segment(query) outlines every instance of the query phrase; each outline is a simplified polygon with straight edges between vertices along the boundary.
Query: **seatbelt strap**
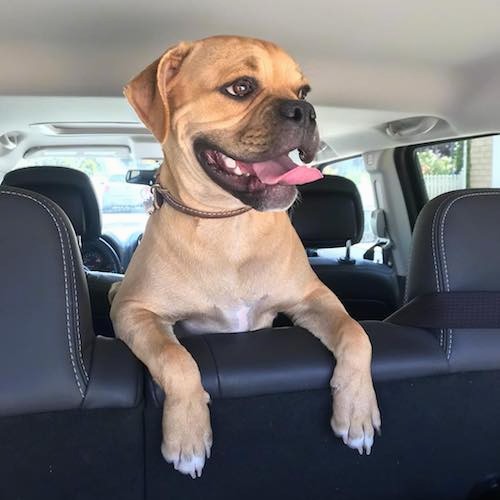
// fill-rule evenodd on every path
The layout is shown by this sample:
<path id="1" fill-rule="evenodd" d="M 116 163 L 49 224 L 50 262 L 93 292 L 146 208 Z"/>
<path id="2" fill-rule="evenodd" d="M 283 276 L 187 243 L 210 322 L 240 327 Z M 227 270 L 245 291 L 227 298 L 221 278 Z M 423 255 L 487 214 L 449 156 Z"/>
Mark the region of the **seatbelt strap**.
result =
<path id="1" fill-rule="evenodd" d="M 386 321 L 391 323 L 421 328 L 434 329 L 454 328 L 459 329 L 469 328 L 486 329 L 500 329 L 500 292 L 444 292 L 418 296 L 390 316 Z"/>
<path id="2" fill-rule="evenodd" d="M 378 247 L 382 249 L 382 255 L 383 263 L 392 267 L 392 243 L 388 229 L 385 212 L 383 209 L 379 208 L 372 211 L 370 223 L 373 234 L 378 238 L 374 245 L 367 250 L 363 256 L 364 260 L 374 260 L 375 249 Z"/>
<path id="3" fill-rule="evenodd" d="M 363 259 L 368 260 L 374 261 L 375 253 L 375 248 L 381 248 L 382 252 L 382 260 L 384 264 L 388 265 L 392 265 L 391 261 L 392 251 L 392 242 L 388 239 L 383 240 L 379 239 L 363 254 Z"/>

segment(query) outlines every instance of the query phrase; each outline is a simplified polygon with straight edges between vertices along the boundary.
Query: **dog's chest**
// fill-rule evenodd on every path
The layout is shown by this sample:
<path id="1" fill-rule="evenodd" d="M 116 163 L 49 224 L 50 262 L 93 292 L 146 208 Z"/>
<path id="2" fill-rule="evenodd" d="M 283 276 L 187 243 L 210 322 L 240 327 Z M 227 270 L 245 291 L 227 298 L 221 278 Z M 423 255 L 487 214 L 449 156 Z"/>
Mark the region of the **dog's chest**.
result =
<path id="1" fill-rule="evenodd" d="M 214 306 L 202 314 L 196 314 L 180 322 L 183 328 L 191 333 L 228 333 L 249 331 L 265 327 L 271 325 L 275 315 L 263 305 L 263 299 L 253 302 L 240 300 L 234 301 L 231 305 L 221 306 Z"/>

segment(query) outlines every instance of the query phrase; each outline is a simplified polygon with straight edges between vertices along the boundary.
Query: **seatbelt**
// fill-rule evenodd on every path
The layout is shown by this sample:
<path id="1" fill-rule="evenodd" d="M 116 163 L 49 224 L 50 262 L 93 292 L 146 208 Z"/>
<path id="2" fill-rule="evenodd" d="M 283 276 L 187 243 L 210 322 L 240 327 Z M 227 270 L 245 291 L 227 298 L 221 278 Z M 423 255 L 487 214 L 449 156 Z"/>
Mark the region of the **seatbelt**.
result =
<path id="1" fill-rule="evenodd" d="M 368 260 L 374 261 L 375 255 L 375 249 L 380 248 L 382 252 L 382 260 L 383 264 L 392 266 L 392 242 L 388 239 L 383 240 L 378 240 L 363 254 L 363 259 Z"/>
<path id="2" fill-rule="evenodd" d="M 372 229 L 372 233 L 377 237 L 377 241 L 363 254 L 363 259 L 368 260 L 374 260 L 376 248 L 380 248 L 382 252 L 382 259 L 383 263 L 392 267 L 392 244 L 387 225 L 385 213 L 383 209 L 376 209 L 372 211 L 370 224 Z"/>
<path id="3" fill-rule="evenodd" d="M 468 328 L 487 329 L 500 329 L 500 292 L 441 292 L 416 297 L 386 319 L 387 322 L 402 325 L 431 329 L 455 328 L 460 329 Z"/>

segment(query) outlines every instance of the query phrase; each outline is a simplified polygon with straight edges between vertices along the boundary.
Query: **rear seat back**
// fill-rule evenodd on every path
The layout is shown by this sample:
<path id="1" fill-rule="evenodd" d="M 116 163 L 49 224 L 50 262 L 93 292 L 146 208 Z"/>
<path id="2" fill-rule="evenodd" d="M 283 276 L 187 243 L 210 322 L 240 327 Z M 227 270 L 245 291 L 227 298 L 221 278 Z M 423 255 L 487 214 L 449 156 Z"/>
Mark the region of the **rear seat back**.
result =
<path id="1" fill-rule="evenodd" d="M 354 318 L 360 320 L 382 320 L 392 313 L 399 305 L 399 287 L 396 274 L 392 268 L 386 265 L 363 259 L 353 259 L 349 261 L 317 256 L 317 249 L 346 247 L 348 241 L 352 244 L 360 243 L 364 228 L 364 219 L 362 203 L 359 192 L 353 182 L 343 177 L 326 175 L 322 180 L 300 187 L 300 199 L 291 211 L 291 220 L 308 253 L 311 266 L 323 283 L 337 295 Z"/>
<path id="2" fill-rule="evenodd" d="M 296 326 L 281 328 L 269 328 L 258 331 L 233 334 L 222 333 L 181 336 L 180 341 L 195 359 L 202 375 L 203 385 L 214 399 L 248 397 L 308 390 L 327 389 L 335 366 L 335 361 L 331 353 L 308 331 Z M 443 374 L 448 372 L 448 366 L 444 355 L 434 335 L 426 330 L 374 321 L 367 321 L 361 323 L 371 339 L 373 354 L 372 373 L 376 382 Z M 164 397 L 163 390 L 148 377 L 149 394 L 156 406 L 160 406 Z"/>
<path id="3" fill-rule="evenodd" d="M 0 214 L 15 214 L 15 217 L 0 217 L 0 260 L 3 264 L 0 295 L 0 416 L 84 408 L 128 408 L 136 406 L 141 398 L 141 365 L 120 340 L 96 337 L 93 331 L 88 292 L 76 237 L 67 217 L 58 206 L 43 196 L 27 191 L 5 187 L 0 187 Z"/>
<path id="4" fill-rule="evenodd" d="M 86 282 L 76 236 L 65 213 L 50 200 L 33 192 L 2 186 L 0 190 L 0 261 L 2 265 L 0 284 L 0 445 L 0 498 L 78 498 L 135 500 L 143 497 L 144 488 L 143 385 L 143 367 L 120 340 L 94 336 Z M 119 464 L 119 474 L 114 474 L 109 464 Z"/>
<path id="5" fill-rule="evenodd" d="M 500 233 L 497 229 L 500 218 L 500 189 L 469 189 L 449 192 L 433 199 L 422 209 L 414 229 L 411 257 L 405 297 L 406 302 L 421 296 L 436 293 L 461 292 L 500 292 Z M 500 369 L 500 330 L 496 329 L 445 328 L 435 332 L 452 371 L 488 369 Z"/>

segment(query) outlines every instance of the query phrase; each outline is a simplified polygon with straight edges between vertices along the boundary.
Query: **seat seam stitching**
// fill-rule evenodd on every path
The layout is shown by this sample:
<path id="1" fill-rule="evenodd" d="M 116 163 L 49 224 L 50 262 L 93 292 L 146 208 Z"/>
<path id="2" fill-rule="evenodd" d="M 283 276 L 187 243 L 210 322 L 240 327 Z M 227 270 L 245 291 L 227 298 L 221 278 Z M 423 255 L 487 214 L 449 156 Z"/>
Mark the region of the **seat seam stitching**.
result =
<path id="1" fill-rule="evenodd" d="M 70 324 L 69 301 L 68 279 L 67 268 L 64 245 L 60 228 L 56 218 L 50 208 L 41 201 L 27 194 L 11 191 L 0 189 L 0 194 L 4 194 L 28 199 L 40 205 L 50 216 L 57 230 L 59 240 L 63 265 L 63 269 L 65 290 L 66 324 L 67 330 L 68 347 L 69 349 L 70 359 L 77 387 L 83 400 L 84 394 L 78 375 L 71 342 L 71 329 Z"/>
<path id="2" fill-rule="evenodd" d="M 440 222 L 440 248 L 443 259 L 446 281 L 446 291 L 450 292 L 450 286 L 447 262 L 446 249 L 444 234 L 447 216 L 452 206 L 458 201 L 468 198 L 483 196 L 500 195 L 500 192 L 490 191 L 481 191 L 474 193 L 467 193 L 452 199 L 446 199 L 448 205 L 444 211 L 442 219 Z M 453 329 L 447 329 L 447 360 L 449 361 L 452 355 L 453 335 Z"/>
<path id="3" fill-rule="evenodd" d="M 71 260 L 71 266 L 73 281 L 73 289 L 75 300 L 75 306 L 76 312 L 75 316 L 76 320 L 76 326 L 78 343 L 77 343 L 80 362 L 87 382 L 89 382 L 90 378 L 86 369 L 83 357 L 82 350 L 82 343 L 80 329 L 80 311 L 78 299 L 78 295 L 76 285 L 75 261 L 74 260 L 73 253 L 70 243 L 69 246 L 70 250 L 69 252 Z M 69 232 L 65 224 L 61 222 L 63 227 L 65 231 L 68 242 L 70 242 Z"/>
<path id="4" fill-rule="evenodd" d="M 431 231 L 431 241 L 433 257 L 434 269 L 436 285 L 436 292 L 441 292 L 441 286 L 440 282 L 441 272 L 441 264 L 438 258 L 439 255 L 437 249 L 439 242 L 437 231 L 437 220 L 443 206 L 449 199 L 445 197 L 436 210 L 433 217 L 433 221 Z M 441 328 L 439 331 L 440 345 L 444 351 L 445 348 L 444 339 L 445 329 Z"/>

